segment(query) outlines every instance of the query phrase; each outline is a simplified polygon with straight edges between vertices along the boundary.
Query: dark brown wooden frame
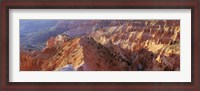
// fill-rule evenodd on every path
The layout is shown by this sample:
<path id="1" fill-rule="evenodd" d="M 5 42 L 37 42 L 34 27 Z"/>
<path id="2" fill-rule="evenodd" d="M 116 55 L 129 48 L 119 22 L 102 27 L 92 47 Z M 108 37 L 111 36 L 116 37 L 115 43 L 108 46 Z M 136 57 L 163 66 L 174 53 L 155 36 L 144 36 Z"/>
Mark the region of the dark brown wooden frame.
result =
<path id="1" fill-rule="evenodd" d="M 132 1 L 128 0 L 110 0 L 112 1 L 100 0 L 94 1 L 90 0 L 86 0 L 82 1 L 78 0 L 56 1 L 50 0 L 52 1 L 43 1 L 39 0 L 31 1 L 26 1 L 18 0 L 20 1 L 12 0 L 5 0 L 1 2 L 1 37 L 0 47 L 1 52 L 0 56 L 1 66 L 0 65 L 1 71 L 1 79 L 0 77 L 1 90 L 9 91 L 13 91 L 20 90 L 18 91 L 27 90 L 82 90 L 134 90 L 147 91 L 145 90 L 152 91 L 165 91 L 163 90 L 170 91 L 200 91 L 200 85 L 199 87 L 200 82 L 199 75 L 200 70 L 198 65 L 200 65 L 199 58 L 199 25 L 199 1 L 197 0 L 161 0 L 136 0 Z M 192 11 L 192 48 L 192 59 L 187 61 L 192 61 L 192 82 L 186 83 L 188 82 L 180 83 L 161 83 L 156 82 L 144 83 L 140 82 L 134 83 L 129 82 L 127 83 L 112 82 L 106 83 L 101 83 L 97 82 L 89 83 L 84 82 L 80 83 L 71 82 L 61 83 L 56 82 L 46 83 L 47 82 L 41 83 L 29 83 L 9 82 L 9 45 L 9 9 L 72 9 L 70 8 L 77 9 L 191 9 Z"/>

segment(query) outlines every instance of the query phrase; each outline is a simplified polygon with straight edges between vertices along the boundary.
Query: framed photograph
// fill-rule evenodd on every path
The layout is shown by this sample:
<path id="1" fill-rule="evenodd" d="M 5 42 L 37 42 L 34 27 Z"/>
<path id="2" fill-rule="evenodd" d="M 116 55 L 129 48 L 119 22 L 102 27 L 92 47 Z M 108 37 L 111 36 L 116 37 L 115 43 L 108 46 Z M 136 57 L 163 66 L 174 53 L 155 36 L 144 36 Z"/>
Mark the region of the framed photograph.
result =
<path id="1" fill-rule="evenodd" d="M 57 1 L 11 1 L 1 1 L 1 57 L 1 89 L 7 91 L 26 90 L 28 89 L 35 90 L 105 90 L 158 91 L 200 91 L 199 68 L 199 25 L 199 0 L 165 0 L 161 1 L 157 0 L 143 0 L 139 1 L 121 0 L 114 0 L 108 1 L 104 0 L 98 1 L 87 0 L 83 1 L 79 0 Z"/>

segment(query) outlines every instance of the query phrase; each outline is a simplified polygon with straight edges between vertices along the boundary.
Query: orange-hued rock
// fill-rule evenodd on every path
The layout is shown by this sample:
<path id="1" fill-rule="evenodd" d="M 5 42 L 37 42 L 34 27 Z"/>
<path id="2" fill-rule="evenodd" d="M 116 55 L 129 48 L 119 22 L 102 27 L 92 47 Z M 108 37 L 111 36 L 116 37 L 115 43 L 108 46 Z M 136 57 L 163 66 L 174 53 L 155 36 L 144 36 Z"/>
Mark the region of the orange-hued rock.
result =
<path id="1" fill-rule="evenodd" d="M 60 70 L 60 69 L 68 64 L 72 64 L 74 68 L 75 67 L 78 66 L 83 63 L 82 49 L 79 43 L 80 39 L 81 38 L 76 38 L 72 40 L 66 41 L 64 40 L 66 39 L 62 38 L 63 36 L 63 35 L 58 35 L 55 39 L 51 38 L 48 41 L 47 45 L 39 54 L 35 55 L 30 54 L 28 55 L 21 53 L 21 59 L 23 63 L 21 63 L 21 70 Z M 33 68 L 36 67 L 37 65 L 37 68 Z M 27 66 L 25 65 L 26 63 L 27 65 Z M 33 66 L 35 67 L 32 67 Z"/>
<path id="2" fill-rule="evenodd" d="M 138 64 L 141 69 L 142 66 L 143 70 L 176 70 L 180 68 L 180 64 L 178 64 L 179 61 L 180 63 L 180 26 L 179 22 L 175 21 L 149 21 L 144 25 L 150 25 L 148 26 L 144 26 L 142 30 L 141 27 L 144 24 L 137 24 L 121 25 L 117 27 L 116 26 L 112 27 L 108 27 L 106 31 L 101 31 L 103 30 L 93 32 L 90 36 L 92 36 L 96 42 L 101 44 L 104 46 L 111 45 L 111 46 L 115 45 L 121 48 L 126 51 L 130 51 L 130 53 L 135 54 L 131 56 L 137 55 L 136 58 L 141 59 L 141 61 L 145 60 L 140 58 L 145 57 L 153 53 L 153 57 L 146 62 L 142 62 L 145 64 L 138 63 L 136 59 L 131 59 L 135 61 L 134 65 Z M 148 53 L 147 54 L 143 53 L 138 53 L 140 54 L 136 53 L 141 51 L 139 50 L 144 50 Z M 152 65 L 152 67 L 148 66 L 146 66 L 146 64 L 150 64 Z M 175 57 L 169 55 L 171 55 L 178 55 Z M 178 68 L 177 63 L 179 66 Z M 115 29 L 115 31 L 112 30 Z M 129 52 L 124 53 L 125 54 Z M 139 56 L 142 55 L 142 57 Z M 147 67 L 148 67 L 149 68 L 144 68 Z M 178 57 L 179 59 L 176 58 Z M 158 65 L 160 66 L 155 66 Z"/>
<path id="3" fill-rule="evenodd" d="M 172 20 L 153 20 L 123 21 L 110 21 L 112 22 L 95 20 L 93 21 L 87 21 L 82 24 L 82 22 L 71 22 L 70 28 L 78 31 L 75 32 L 82 32 L 91 29 L 91 32 L 87 32 L 86 34 L 76 37 L 70 38 L 64 33 L 50 38 L 46 43 L 46 47 L 39 51 L 34 51 L 30 52 L 26 51 L 20 51 L 20 70 L 42 70 L 46 71 L 55 70 L 67 70 L 90 71 L 94 71 L 98 70 L 105 71 L 111 71 L 134 70 L 132 71 L 141 70 L 155 71 L 172 70 L 180 70 L 180 21 Z M 73 36 L 72 29 L 66 33 L 68 34 L 71 33 Z M 100 29 L 96 27 L 101 26 Z M 80 25 L 75 25 L 77 23 Z M 63 25 L 59 27 L 64 27 Z M 107 27 L 103 27 L 107 25 Z"/>

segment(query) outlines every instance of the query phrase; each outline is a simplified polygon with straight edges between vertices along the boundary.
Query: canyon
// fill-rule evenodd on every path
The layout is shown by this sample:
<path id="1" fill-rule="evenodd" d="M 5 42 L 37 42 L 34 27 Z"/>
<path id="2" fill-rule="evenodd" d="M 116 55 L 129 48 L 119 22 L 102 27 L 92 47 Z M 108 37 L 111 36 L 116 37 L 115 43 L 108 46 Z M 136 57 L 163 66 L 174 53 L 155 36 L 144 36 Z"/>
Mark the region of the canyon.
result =
<path id="1" fill-rule="evenodd" d="M 49 38 L 45 37 L 44 47 L 40 48 L 35 48 L 31 50 L 21 47 L 20 50 L 20 71 L 179 71 L 180 69 L 180 20 L 82 20 L 74 20 L 69 21 L 59 21 L 54 28 L 58 31 L 62 30 L 62 32 L 58 32 L 54 35 L 46 33 Z"/>

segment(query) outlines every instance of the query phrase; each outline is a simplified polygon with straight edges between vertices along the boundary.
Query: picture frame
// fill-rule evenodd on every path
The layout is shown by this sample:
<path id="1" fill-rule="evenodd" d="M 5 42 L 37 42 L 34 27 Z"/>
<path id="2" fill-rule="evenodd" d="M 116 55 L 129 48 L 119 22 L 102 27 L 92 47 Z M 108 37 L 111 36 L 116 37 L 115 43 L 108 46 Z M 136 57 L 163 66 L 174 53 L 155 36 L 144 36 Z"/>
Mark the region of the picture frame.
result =
<path id="1" fill-rule="evenodd" d="M 18 91 L 25 90 L 62 90 L 124 90 L 139 91 L 137 90 L 146 91 L 159 91 L 163 90 L 170 91 L 200 91 L 199 83 L 200 85 L 199 70 L 199 33 L 199 9 L 199 0 L 182 0 L 184 1 L 176 0 L 166 0 L 162 1 L 156 0 L 140 0 L 133 1 L 127 0 L 114 0 L 108 1 L 104 0 L 98 1 L 87 0 L 83 1 L 79 0 L 55 1 L 38 1 L 40 0 L 34 1 L 18 1 L 10 0 L 8 1 L 2 1 L 1 4 L 1 46 L 0 44 L 1 52 L 1 57 L 0 55 L 1 63 L 1 90 L 6 91 L 6 90 L 13 91 L 20 90 Z M 191 20 L 192 25 L 191 29 L 192 34 L 191 38 L 192 46 L 191 52 L 192 56 L 191 61 L 192 65 L 191 72 L 191 82 L 134 82 L 9 82 L 9 58 L 10 60 L 9 53 L 9 23 L 10 25 L 9 18 L 9 9 L 191 9 Z"/>

